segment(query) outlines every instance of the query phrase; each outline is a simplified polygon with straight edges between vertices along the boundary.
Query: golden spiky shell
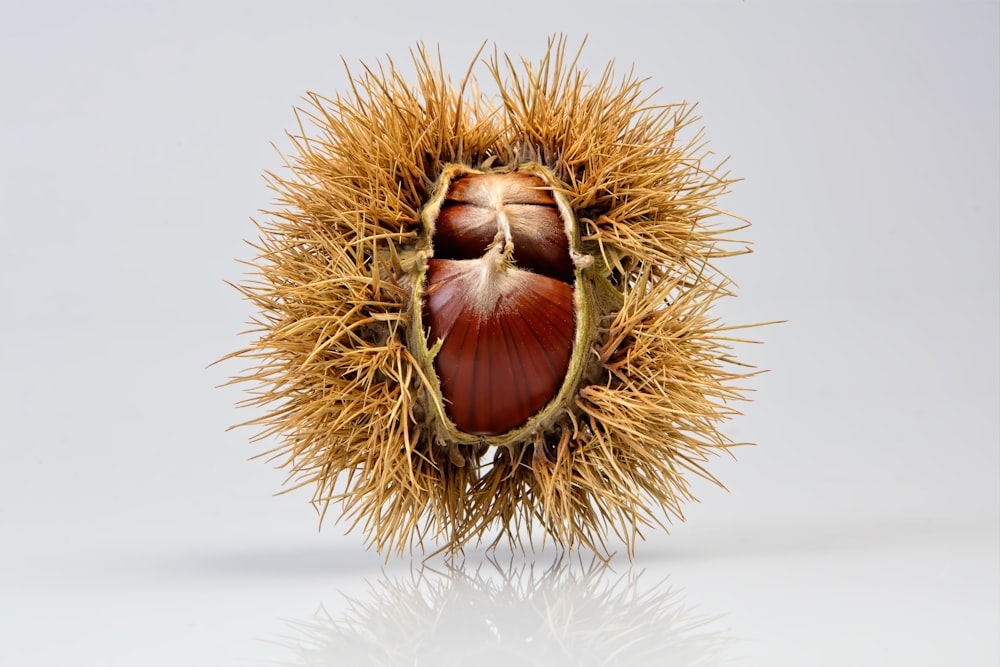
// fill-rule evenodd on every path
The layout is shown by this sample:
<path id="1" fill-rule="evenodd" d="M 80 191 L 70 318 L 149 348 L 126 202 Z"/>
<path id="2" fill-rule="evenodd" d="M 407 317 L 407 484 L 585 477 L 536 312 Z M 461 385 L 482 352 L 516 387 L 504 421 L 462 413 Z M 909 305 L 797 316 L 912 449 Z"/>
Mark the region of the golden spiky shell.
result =
<path id="1" fill-rule="evenodd" d="M 730 291 L 712 261 L 748 250 L 726 236 L 744 223 L 712 224 L 722 214 L 715 202 L 732 181 L 712 170 L 699 132 L 683 141 L 679 135 L 695 120 L 691 105 L 654 105 L 631 73 L 617 80 L 611 65 L 592 83 L 567 55 L 565 40 L 554 40 L 538 65 L 494 54 L 484 65 L 499 89 L 496 98 L 477 93 L 471 67 L 457 88 L 421 46 L 415 53 L 416 81 L 410 85 L 393 67 L 365 68 L 347 95 L 329 99 L 310 93 L 308 108 L 299 110 L 301 133 L 292 137 L 297 153 L 289 162 L 290 176 L 268 175 L 278 200 L 261 228 L 254 278 L 237 286 L 259 310 L 252 345 L 234 354 L 253 363 L 237 380 L 257 386 L 246 404 L 267 409 L 247 424 L 261 427 L 256 439 L 279 438 L 270 454 L 289 471 L 294 487 L 314 486 L 313 502 L 325 512 L 331 501 L 340 501 L 353 526 L 360 525 L 376 548 L 403 550 L 430 537 L 451 551 L 471 542 L 506 535 L 516 542 L 537 518 L 558 544 L 604 550 L 605 533 L 615 532 L 631 550 L 642 526 L 681 516 L 681 502 L 690 498 L 687 473 L 715 481 L 702 465 L 710 454 L 733 445 L 717 428 L 744 396 L 735 383 L 749 373 L 730 357 L 728 330 L 709 313 L 713 302 Z M 516 169 L 533 164 L 545 172 L 579 224 L 581 261 L 591 261 L 592 291 L 580 307 L 595 324 L 586 337 L 580 376 L 545 420 L 496 448 L 458 436 L 432 414 L 443 410 L 431 365 L 413 342 L 421 305 L 412 303 L 415 253 L 426 240 L 420 216 L 445 168 Z"/>

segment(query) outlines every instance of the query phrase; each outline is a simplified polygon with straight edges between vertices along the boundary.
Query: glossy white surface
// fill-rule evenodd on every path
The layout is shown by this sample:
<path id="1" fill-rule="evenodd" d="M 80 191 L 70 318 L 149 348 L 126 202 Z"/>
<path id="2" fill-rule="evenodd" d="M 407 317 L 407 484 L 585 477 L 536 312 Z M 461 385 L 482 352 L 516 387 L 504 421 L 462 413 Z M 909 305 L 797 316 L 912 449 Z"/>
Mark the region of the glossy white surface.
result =
<path id="1" fill-rule="evenodd" d="M 1000 273 L 1000 11 L 996 2 L 649 3 L 515 3 L 515 12 L 460 10 L 454 3 L 356 4 L 345 10 L 332 3 L 144 3 L 6 2 L 0 9 L 0 291 L 0 425 L 0 665 L 602 665 L 995 665 L 1000 663 Z M 576 554 L 554 571 L 552 549 L 526 554 L 470 552 L 456 570 L 437 559 L 378 557 L 332 521 L 319 534 L 304 492 L 272 497 L 284 477 L 257 459 L 246 430 L 224 431 L 249 416 L 233 409 L 239 390 L 214 388 L 238 368 L 205 365 L 234 349 L 249 311 L 223 280 L 239 279 L 252 214 L 270 201 L 259 173 L 282 166 L 271 146 L 293 122 L 290 107 L 310 88 L 331 96 L 348 84 L 339 58 L 371 61 L 387 53 L 400 64 L 416 40 L 443 44 L 442 58 L 457 76 L 486 36 L 504 50 L 536 58 L 553 32 L 590 36 L 582 63 L 597 71 L 612 57 L 662 88 L 658 101 L 699 100 L 708 140 L 742 181 L 721 204 L 755 222 L 747 233 L 756 253 L 727 265 L 742 294 L 719 310 L 727 321 L 789 320 L 758 332 L 766 344 L 741 350 L 744 359 L 774 372 L 754 380 L 756 402 L 727 430 L 735 439 L 760 443 L 712 466 L 731 493 L 700 484 L 686 522 L 639 545 L 633 565 L 619 554 L 605 570 Z"/>
<path id="2" fill-rule="evenodd" d="M 632 565 L 618 557 L 608 566 L 578 557 L 558 561 L 547 552 L 529 558 L 497 552 L 490 560 L 475 551 L 460 563 L 392 561 L 385 566 L 353 544 L 329 545 L 333 540 L 280 540 L 282 546 L 266 546 L 266 540 L 223 545 L 209 540 L 187 548 L 130 549 L 36 559 L 30 563 L 8 563 L 3 609 L 3 664 L 172 665 L 508 665 L 512 661 L 524 665 L 992 665 L 997 660 L 997 546 L 995 520 L 968 522 L 807 526 L 790 524 L 726 530 L 715 525 L 648 542 Z"/>

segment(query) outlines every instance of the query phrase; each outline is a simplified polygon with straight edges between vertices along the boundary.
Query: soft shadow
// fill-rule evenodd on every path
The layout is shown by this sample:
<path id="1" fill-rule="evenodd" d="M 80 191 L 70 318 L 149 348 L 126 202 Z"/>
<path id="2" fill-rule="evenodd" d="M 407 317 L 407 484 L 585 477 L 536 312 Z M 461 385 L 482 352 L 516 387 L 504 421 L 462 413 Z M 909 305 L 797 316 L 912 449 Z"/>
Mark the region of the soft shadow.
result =
<path id="1" fill-rule="evenodd" d="M 123 566 L 144 575 L 175 577 L 185 579 L 205 577 L 217 581 L 232 578 L 244 580 L 281 579 L 303 579 L 378 571 L 383 562 L 377 555 L 360 548 L 333 548 L 322 546 L 295 546 L 263 548 L 258 546 L 222 548 L 208 548 L 198 551 L 157 552 L 130 556 L 127 562 L 119 562 L 119 571 Z"/>
<path id="2" fill-rule="evenodd" d="M 643 560 L 658 559 L 675 562 L 756 557 L 772 558 L 776 557 L 864 553 L 877 550 L 915 548 L 931 543 L 956 543 L 995 531 L 996 518 L 968 518 L 957 520 L 937 518 L 888 520 L 861 517 L 854 519 L 837 519 L 730 526 L 721 531 L 717 526 L 711 530 L 691 529 L 684 539 L 667 539 L 643 546 L 640 553 Z"/>
<path id="3" fill-rule="evenodd" d="M 661 581 L 650 584 L 631 569 L 619 575 L 598 560 L 588 565 L 564 563 L 537 569 L 534 565 L 504 566 L 490 560 L 472 571 L 451 566 L 439 571 L 426 566 L 399 577 L 384 576 L 368 584 L 366 595 L 347 599 L 340 612 L 332 615 L 322 606 L 311 619 L 289 622 L 289 633 L 268 642 L 278 644 L 289 657 L 277 663 L 285 666 L 344 665 L 473 665 L 480 667 L 579 665 L 717 665 L 730 640 L 719 626 L 719 618 L 696 613 L 685 603 L 682 593 Z"/>

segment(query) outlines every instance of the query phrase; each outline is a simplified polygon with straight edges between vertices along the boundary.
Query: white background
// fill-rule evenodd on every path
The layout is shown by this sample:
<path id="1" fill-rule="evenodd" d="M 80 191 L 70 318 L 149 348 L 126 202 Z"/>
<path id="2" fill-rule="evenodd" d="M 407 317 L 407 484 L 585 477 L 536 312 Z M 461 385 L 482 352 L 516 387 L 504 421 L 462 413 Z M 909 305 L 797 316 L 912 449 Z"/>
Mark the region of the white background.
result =
<path id="1" fill-rule="evenodd" d="M 1000 661 L 998 335 L 1000 16 L 997 2 L 573 2 L 265 3 L 4 1 L 0 10 L 0 546 L 0 665 L 29 665 L 467 664 L 616 664 L 645 664 L 709 664 L 778 665 L 995 665 Z M 753 221 L 754 254 L 727 263 L 742 295 L 718 310 L 730 322 L 789 320 L 758 332 L 765 345 L 742 350 L 743 358 L 772 372 L 755 380 L 755 402 L 728 429 L 733 438 L 759 444 L 711 467 L 731 492 L 700 485 L 686 523 L 648 537 L 632 565 L 620 554 L 606 571 L 547 571 L 556 553 L 498 554 L 499 570 L 474 550 L 457 571 L 420 572 L 422 556 L 385 561 L 332 521 L 320 533 L 305 491 L 272 498 L 284 476 L 253 456 L 247 430 L 225 431 L 250 416 L 233 408 L 241 390 L 216 389 L 239 365 L 205 366 L 235 348 L 250 310 L 223 281 L 240 279 L 255 212 L 271 200 L 260 173 L 282 167 L 277 152 L 305 90 L 332 95 L 348 86 L 343 66 L 390 56 L 405 72 L 414 43 L 441 44 L 444 65 L 459 76 L 484 38 L 504 51 L 538 60 L 549 35 L 560 32 L 575 42 L 590 34 L 581 62 L 596 71 L 611 59 L 645 77 L 660 101 L 697 101 L 710 144 L 742 181 L 721 204 Z"/>

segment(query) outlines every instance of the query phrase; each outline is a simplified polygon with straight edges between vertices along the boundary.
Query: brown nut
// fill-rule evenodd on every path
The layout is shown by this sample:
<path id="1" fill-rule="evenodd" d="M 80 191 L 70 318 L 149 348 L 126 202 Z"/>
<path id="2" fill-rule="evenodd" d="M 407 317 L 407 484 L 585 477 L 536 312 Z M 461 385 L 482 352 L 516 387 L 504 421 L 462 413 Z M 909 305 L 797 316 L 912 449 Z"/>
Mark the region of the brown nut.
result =
<path id="1" fill-rule="evenodd" d="M 427 297 L 423 309 L 431 340 L 441 340 L 441 345 L 434 362 L 450 418 L 461 431 L 472 434 L 497 435 L 521 425 L 538 412 L 553 398 L 566 377 L 574 335 L 573 289 L 566 283 L 517 268 L 491 265 L 497 253 L 489 253 L 481 259 L 455 261 L 430 259 L 427 275 Z"/>
<path id="2" fill-rule="evenodd" d="M 569 283 L 573 282 L 574 267 L 569 252 L 569 242 L 564 223 L 552 192 L 540 177 L 519 172 L 505 173 L 469 174 L 451 181 L 435 222 L 433 240 L 435 257 L 445 259 L 469 259 L 481 256 L 496 237 L 500 220 L 506 218 L 514 246 L 513 262 L 519 267 Z"/>

